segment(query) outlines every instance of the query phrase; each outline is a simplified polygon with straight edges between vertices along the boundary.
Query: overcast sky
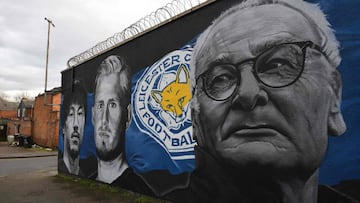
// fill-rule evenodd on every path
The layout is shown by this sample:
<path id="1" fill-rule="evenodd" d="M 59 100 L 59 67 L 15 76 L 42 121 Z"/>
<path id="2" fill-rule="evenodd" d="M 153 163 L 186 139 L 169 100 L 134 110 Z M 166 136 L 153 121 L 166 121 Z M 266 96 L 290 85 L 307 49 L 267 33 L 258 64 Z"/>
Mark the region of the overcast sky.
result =
<path id="1" fill-rule="evenodd" d="M 51 19 L 55 25 L 55 28 L 51 27 L 50 38 L 50 47 L 47 90 L 61 86 L 61 71 L 65 69 L 67 61 L 72 57 L 82 52 L 122 30 L 159 8 L 164 6 L 173 0 L 0 0 L 0 93 L 8 95 L 10 98 L 25 93 L 31 96 L 36 96 L 40 93 L 44 93 L 45 75 L 45 69 L 47 37 L 48 24 L 44 17 Z"/>

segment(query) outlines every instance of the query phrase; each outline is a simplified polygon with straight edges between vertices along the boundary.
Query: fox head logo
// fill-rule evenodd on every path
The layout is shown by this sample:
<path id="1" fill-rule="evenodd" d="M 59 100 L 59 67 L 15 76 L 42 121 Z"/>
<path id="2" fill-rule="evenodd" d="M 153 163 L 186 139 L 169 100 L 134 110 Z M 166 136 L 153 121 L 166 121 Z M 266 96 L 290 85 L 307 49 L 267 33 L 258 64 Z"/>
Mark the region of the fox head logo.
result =
<path id="1" fill-rule="evenodd" d="M 152 98 L 160 105 L 162 109 L 173 117 L 176 121 L 181 120 L 184 116 L 184 111 L 191 98 L 190 85 L 189 77 L 189 73 L 186 67 L 183 64 L 178 68 L 175 81 L 170 83 L 162 90 L 152 90 L 151 93 Z"/>

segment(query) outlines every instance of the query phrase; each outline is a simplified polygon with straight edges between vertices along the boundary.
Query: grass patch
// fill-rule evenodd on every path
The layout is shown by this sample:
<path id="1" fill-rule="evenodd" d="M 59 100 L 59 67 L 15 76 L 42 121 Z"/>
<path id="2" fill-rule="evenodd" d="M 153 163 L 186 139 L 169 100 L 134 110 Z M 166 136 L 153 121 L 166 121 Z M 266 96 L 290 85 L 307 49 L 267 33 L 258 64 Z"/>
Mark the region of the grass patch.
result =
<path id="1" fill-rule="evenodd" d="M 116 187 L 110 186 L 110 185 L 95 181 L 74 176 L 62 174 L 59 174 L 54 177 L 59 181 L 64 182 L 65 182 L 77 185 L 87 190 L 90 190 L 87 192 L 101 194 L 106 194 L 107 198 L 110 195 L 119 200 L 118 202 L 141 203 L 171 203 L 168 201 L 159 199 L 151 197 L 130 191 Z"/>

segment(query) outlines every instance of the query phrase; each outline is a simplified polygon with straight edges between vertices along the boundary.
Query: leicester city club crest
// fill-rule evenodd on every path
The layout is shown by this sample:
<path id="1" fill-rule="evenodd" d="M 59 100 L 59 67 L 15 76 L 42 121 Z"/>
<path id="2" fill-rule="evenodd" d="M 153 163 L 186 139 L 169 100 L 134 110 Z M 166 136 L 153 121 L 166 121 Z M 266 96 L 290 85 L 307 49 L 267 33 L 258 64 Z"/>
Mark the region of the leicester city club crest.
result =
<path id="1" fill-rule="evenodd" d="M 174 51 L 165 56 L 153 65 L 148 67 L 140 77 L 133 92 L 132 97 L 134 120 L 139 129 L 144 133 L 151 137 L 165 149 L 166 149 L 173 160 L 194 159 L 193 150 L 195 142 L 192 137 L 192 129 L 190 113 L 190 102 L 191 98 L 190 85 L 190 65 L 191 49 L 183 49 Z"/>

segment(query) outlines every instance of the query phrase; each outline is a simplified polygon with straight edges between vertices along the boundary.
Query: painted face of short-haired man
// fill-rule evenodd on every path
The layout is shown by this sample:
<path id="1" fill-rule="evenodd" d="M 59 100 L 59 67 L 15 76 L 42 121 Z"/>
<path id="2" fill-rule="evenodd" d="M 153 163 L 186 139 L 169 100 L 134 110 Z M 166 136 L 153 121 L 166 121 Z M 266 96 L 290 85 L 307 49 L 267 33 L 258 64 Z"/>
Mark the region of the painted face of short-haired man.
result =
<path id="1" fill-rule="evenodd" d="M 95 95 L 95 103 L 92 109 L 94 130 L 94 138 L 96 147 L 97 155 L 99 159 L 98 164 L 98 180 L 109 183 L 113 182 L 118 177 L 128 168 L 124 154 L 125 136 L 125 132 L 127 117 L 127 106 L 129 102 L 129 77 L 127 67 L 120 57 L 116 56 L 110 56 L 101 63 L 96 80 Z"/>
<path id="2" fill-rule="evenodd" d="M 109 75 L 103 76 L 98 80 L 98 84 L 96 90 L 95 104 L 93 109 L 94 115 L 95 133 L 96 131 L 95 141 L 97 148 L 97 153 L 99 157 L 103 160 L 111 160 L 117 157 L 120 152 L 123 151 L 123 136 L 121 121 L 123 121 L 125 116 L 120 102 L 121 98 L 120 92 L 118 90 L 120 89 L 119 78 L 118 74 Z"/>
<path id="3" fill-rule="evenodd" d="M 305 10 L 301 10 L 296 6 L 310 6 L 301 1 L 288 4 L 284 0 L 283 3 L 270 3 L 243 8 L 239 6 L 223 15 L 198 39 L 192 59 L 196 84 L 193 107 L 193 115 L 194 131 L 200 148 L 235 174 L 240 170 L 257 171 L 260 177 L 262 173 L 277 184 L 289 202 L 300 202 L 298 198 L 311 203 L 315 197 L 312 183 L 317 182 L 317 171 L 325 155 L 327 145 L 328 135 L 339 135 L 346 129 L 339 108 L 341 83 L 340 75 L 336 69 L 339 59 L 337 48 L 325 43 L 330 40 L 322 29 L 329 29 L 317 25 Z M 288 190 L 298 191 L 290 195 Z"/>

